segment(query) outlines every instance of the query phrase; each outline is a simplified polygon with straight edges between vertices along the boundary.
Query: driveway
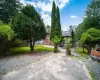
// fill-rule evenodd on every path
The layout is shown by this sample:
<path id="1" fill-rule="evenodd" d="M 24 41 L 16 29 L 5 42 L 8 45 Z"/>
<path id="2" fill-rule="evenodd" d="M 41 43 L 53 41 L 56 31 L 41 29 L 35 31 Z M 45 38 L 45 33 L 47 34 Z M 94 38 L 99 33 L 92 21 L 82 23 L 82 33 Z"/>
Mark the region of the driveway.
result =
<path id="1" fill-rule="evenodd" d="M 32 63 L 30 64 L 17 70 L 13 70 L 13 71 L 6 73 L 8 74 L 2 75 L 2 79 L 0 80 L 92 80 L 86 67 L 84 64 L 84 63 L 77 59 L 71 58 L 64 55 L 66 54 L 57 53 L 59 54 L 53 54 L 46 57 L 37 61 L 38 62 Z"/>
<path id="2" fill-rule="evenodd" d="M 17 70 L 26 66 L 32 63 L 34 63 L 47 56 L 52 55 L 52 53 L 50 52 L 36 52 L 34 53 L 29 53 L 21 55 L 9 57 L 7 57 L 0 59 L 0 79 L 1 77 L 1 76 L 5 74 L 14 70 Z"/>

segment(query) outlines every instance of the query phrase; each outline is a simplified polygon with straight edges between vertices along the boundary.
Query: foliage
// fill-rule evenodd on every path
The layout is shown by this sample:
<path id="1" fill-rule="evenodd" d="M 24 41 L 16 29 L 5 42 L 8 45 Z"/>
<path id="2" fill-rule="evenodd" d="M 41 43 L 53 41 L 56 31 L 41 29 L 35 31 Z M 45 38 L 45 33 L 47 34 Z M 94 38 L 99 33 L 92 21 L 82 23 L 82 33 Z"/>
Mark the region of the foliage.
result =
<path id="1" fill-rule="evenodd" d="M 75 34 L 75 41 L 77 41 L 81 39 L 82 33 L 83 33 L 87 30 L 85 29 L 84 28 L 84 23 L 82 23 L 78 25 L 74 32 Z"/>
<path id="2" fill-rule="evenodd" d="M 56 27 L 57 32 L 55 32 L 56 34 L 56 36 L 58 36 L 60 41 L 58 43 L 61 41 L 62 37 L 61 25 L 60 20 L 60 14 L 58 6 L 57 8 L 57 12 L 56 21 L 57 19 L 56 25 L 57 29 Z"/>
<path id="3" fill-rule="evenodd" d="M 14 35 L 14 33 L 10 26 L 2 23 L 1 21 L 0 24 L 0 55 L 1 55 L 8 50 L 11 46 L 11 41 Z"/>
<path id="4" fill-rule="evenodd" d="M 71 53 L 70 46 L 71 48 L 70 44 L 66 44 L 66 53 L 67 55 L 71 55 Z"/>
<path id="5" fill-rule="evenodd" d="M 86 18 L 84 20 L 85 25 L 84 23 L 85 27 L 85 28 L 89 29 L 90 28 L 95 28 L 100 29 L 100 21 L 99 23 L 100 19 L 100 13 L 99 15 L 100 11 L 100 0 L 92 0 L 90 4 L 88 6 L 86 12 Z"/>
<path id="6" fill-rule="evenodd" d="M 54 37 L 55 32 L 54 34 L 55 31 L 54 31 L 56 23 L 56 5 L 54 1 L 53 2 L 52 10 L 51 19 L 51 31 L 50 38 L 51 40 L 53 36 Z"/>
<path id="7" fill-rule="evenodd" d="M 83 33 L 81 38 L 81 42 L 85 44 L 86 43 L 88 43 L 91 38 L 91 36 L 87 33 Z"/>
<path id="8" fill-rule="evenodd" d="M 70 51 L 71 45 L 72 38 L 64 38 L 65 42 L 66 52 L 67 55 L 71 55 L 71 49 Z"/>
<path id="9" fill-rule="evenodd" d="M 100 44 L 100 30 L 94 29 L 95 28 L 91 28 L 86 31 L 88 32 L 83 33 L 81 37 L 81 41 L 84 47 L 87 48 L 89 54 L 91 50 L 91 49 L 95 47 L 96 44 Z"/>
<path id="10" fill-rule="evenodd" d="M 9 23 L 11 18 L 14 16 L 16 15 L 14 14 L 17 14 L 21 6 L 20 2 L 18 1 L 20 0 L 0 0 L 0 20 L 1 20 L 5 23 Z"/>
<path id="11" fill-rule="evenodd" d="M 57 42 L 60 42 L 61 38 L 60 40 L 58 36 L 54 36 L 54 38 L 52 38 L 52 42 L 53 41 L 55 45 L 59 43 Z"/>
<path id="12" fill-rule="evenodd" d="M 100 44 L 100 30 L 95 29 L 93 28 L 89 28 L 91 29 L 87 30 L 87 32 L 83 33 L 81 39 L 81 40 L 83 44 L 87 44 L 88 46 L 93 47 L 97 44 Z"/>
<path id="13" fill-rule="evenodd" d="M 55 2 L 53 1 L 52 13 L 51 18 L 51 32 L 50 37 L 51 41 L 53 41 L 55 48 L 54 47 L 54 52 L 57 53 L 58 52 L 58 48 L 57 50 L 58 47 L 58 43 L 59 44 L 62 38 L 61 27 L 60 21 L 60 17 L 59 8 L 57 7 L 56 6 Z"/>
<path id="14" fill-rule="evenodd" d="M 93 28 L 100 29 L 100 13 L 99 15 L 100 11 L 100 0 L 91 0 L 91 2 L 88 6 L 86 10 L 86 14 L 84 19 L 82 23 L 78 25 L 78 26 L 75 31 L 75 37 L 76 41 L 80 40 L 82 35 L 82 33 L 86 32 L 89 28 Z"/>
<path id="15" fill-rule="evenodd" d="M 72 38 L 64 38 L 65 42 L 65 44 L 70 44 L 70 43 L 72 40 Z"/>
<path id="16" fill-rule="evenodd" d="M 4 24 L 1 22 L 0 23 L 0 32 L 2 35 L 6 35 L 8 40 L 11 40 L 14 35 L 14 33 L 12 29 L 11 30 L 11 26 Z"/>
<path id="17" fill-rule="evenodd" d="M 84 49 L 84 53 L 82 48 L 77 48 L 76 47 L 75 52 L 80 54 L 81 56 L 86 58 L 90 56 L 89 55 L 87 49 Z"/>
<path id="18" fill-rule="evenodd" d="M 6 52 L 7 53 L 3 56 L 10 56 L 15 55 L 24 54 L 30 52 L 30 47 L 17 47 L 13 48 Z M 47 47 L 40 45 L 36 45 L 34 49 L 36 50 L 34 51 L 42 52 L 40 51 L 48 52 L 52 52 L 53 50 L 53 48 Z"/>
<path id="19" fill-rule="evenodd" d="M 32 51 L 34 51 L 34 47 L 35 41 L 39 40 L 44 39 L 46 34 L 45 27 L 45 26 L 42 19 L 41 18 L 39 14 L 32 5 L 28 5 L 24 6 L 21 10 L 21 11 L 15 18 L 13 22 L 13 24 L 12 28 L 15 32 L 17 37 L 24 40 L 28 40 L 30 43 L 31 52 Z"/>

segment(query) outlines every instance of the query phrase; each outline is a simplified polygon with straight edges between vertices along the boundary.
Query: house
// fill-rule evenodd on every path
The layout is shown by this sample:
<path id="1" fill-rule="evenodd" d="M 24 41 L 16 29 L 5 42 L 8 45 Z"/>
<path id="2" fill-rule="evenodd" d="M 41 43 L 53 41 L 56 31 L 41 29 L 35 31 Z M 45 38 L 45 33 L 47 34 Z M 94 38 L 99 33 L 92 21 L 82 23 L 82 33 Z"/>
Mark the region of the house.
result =
<path id="1" fill-rule="evenodd" d="M 44 38 L 44 43 L 42 44 L 49 45 L 53 45 L 52 41 L 50 39 L 50 32 L 48 32 L 45 39 Z M 74 31 L 70 29 L 69 31 L 62 31 L 62 36 L 63 38 L 67 37 L 71 37 L 72 31 Z M 64 45 L 64 40 L 60 43 L 62 44 L 63 43 Z"/>

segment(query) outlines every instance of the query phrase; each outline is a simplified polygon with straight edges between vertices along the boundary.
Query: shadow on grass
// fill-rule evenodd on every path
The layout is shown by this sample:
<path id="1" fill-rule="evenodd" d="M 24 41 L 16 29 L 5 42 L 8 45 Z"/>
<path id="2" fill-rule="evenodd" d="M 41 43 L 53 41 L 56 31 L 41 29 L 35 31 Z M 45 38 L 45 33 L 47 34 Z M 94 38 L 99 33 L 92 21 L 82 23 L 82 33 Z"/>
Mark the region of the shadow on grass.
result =
<path id="1" fill-rule="evenodd" d="M 27 47 L 16 47 L 11 49 L 5 53 L 3 53 L 5 54 L 1 56 L 1 58 L 9 56 L 19 55 L 31 53 L 34 54 L 32 53 L 43 52 L 53 52 L 53 48 L 47 47 L 40 45 L 36 45 L 34 48 L 34 52 L 32 52 L 30 51 L 30 47 L 26 46 Z"/>

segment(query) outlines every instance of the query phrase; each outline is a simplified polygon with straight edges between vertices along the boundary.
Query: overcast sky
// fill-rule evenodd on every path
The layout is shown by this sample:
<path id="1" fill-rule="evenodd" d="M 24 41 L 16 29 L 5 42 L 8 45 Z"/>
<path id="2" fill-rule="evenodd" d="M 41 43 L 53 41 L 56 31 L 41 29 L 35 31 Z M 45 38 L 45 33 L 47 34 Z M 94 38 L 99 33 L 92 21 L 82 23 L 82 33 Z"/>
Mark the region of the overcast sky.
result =
<path id="1" fill-rule="evenodd" d="M 66 31 L 67 29 L 68 31 L 69 25 L 76 25 L 80 24 L 83 20 L 84 15 L 85 17 L 85 12 L 87 7 L 91 0 L 54 0 L 58 6 L 59 6 L 60 10 L 60 14 L 61 20 L 62 30 Z M 30 4 L 34 6 L 41 16 L 41 18 L 43 18 L 45 25 L 51 25 L 51 16 L 52 2 L 53 0 L 20 0 L 21 3 L 23 3 L 23 5 Z"/>

